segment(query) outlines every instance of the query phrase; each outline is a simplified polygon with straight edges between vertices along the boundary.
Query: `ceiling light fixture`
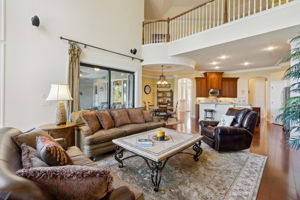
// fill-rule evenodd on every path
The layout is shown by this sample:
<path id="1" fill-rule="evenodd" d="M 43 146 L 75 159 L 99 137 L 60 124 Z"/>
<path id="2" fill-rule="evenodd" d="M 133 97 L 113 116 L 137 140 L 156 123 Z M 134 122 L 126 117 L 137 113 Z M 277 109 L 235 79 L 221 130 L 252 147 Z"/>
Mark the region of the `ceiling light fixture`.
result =
<path id="1" fill-rule="evenodd" d="M 163 73 L 163 67 L 164 67 L 162 64 L 161 69 L 162 67 L 162 73 L 159 78 L 159 81 L 156 83 L 159 85 L 164 85 L 168 84 L 168 81 L 167 83 L 166 78 L 164 74 Z"/>
<path id="2" fill-rule="evenodd" d="M 212 65 L 216 65 L 220 63 L 218 62 L 214 61 L 210 63 Z"/>
<path id="3" fill-rule="evenodd" d="M 244 66 L 248 66 L 252 63 L 246 62 L 244 62 L 243 64 Z"/>
<path id="4" fill-rule="evenodd" d="M 268 47 L 267 47 L 263 50 L 268 51 L 272 51 L 278 48 L 277 46 L 270 46 Z"/>
<path id="5" fill-rule="evenodd" d="M 100 71 L 100 69 L 98 68 L 94 68 L 94 71 Z"/>
<path id="6" fill-rule="evenodd" d="M 218 66 L 216 66 L 215 69 L 220 69 L 220 67 Z"/>
<path id="7" fill-rule="evenodd" d="M 223 55 L 218 58 L 224 60 L 228 58 L 230 56 L 224 55 Z"/>

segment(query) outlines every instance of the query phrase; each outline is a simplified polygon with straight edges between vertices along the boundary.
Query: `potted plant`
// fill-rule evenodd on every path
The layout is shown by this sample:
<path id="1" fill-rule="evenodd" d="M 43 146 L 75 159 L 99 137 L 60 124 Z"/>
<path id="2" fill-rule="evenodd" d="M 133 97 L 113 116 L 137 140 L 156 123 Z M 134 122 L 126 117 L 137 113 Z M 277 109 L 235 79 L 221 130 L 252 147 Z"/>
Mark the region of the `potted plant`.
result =
<path id="1" fill-rule="evenodd" d="M 283 121 L 284 127 L 284 132 L 288 134 L 289 138 L 288 142 L 291 148 L 298 150 L 300 149 L 300 36 L 297 36 L 290 41 L 291 45 L 293 43 L 291 51 L 289 55 L 281 60 L 281 63 L 291 61 L 290 67 L 286 71 L 284 75 L 284 79 L 288 79 L 291 83 L 290 88 L 291 97 L 287 99 L 285 105 L 281 110 L 281 114 L 277 118 Z"/>

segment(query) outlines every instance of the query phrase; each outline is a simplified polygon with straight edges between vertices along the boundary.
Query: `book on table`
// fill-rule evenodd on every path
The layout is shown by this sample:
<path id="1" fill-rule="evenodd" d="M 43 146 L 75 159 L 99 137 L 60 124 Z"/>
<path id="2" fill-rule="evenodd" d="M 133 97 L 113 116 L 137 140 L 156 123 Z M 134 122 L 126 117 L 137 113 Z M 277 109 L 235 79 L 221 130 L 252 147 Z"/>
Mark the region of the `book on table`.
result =
<path id="1" fill-rule="evenodd" d="M 153 143 L 151 139 L 137 139 L 136 144 L 137 146 L 144 147 L 149 147 L 153 146 Z"/>

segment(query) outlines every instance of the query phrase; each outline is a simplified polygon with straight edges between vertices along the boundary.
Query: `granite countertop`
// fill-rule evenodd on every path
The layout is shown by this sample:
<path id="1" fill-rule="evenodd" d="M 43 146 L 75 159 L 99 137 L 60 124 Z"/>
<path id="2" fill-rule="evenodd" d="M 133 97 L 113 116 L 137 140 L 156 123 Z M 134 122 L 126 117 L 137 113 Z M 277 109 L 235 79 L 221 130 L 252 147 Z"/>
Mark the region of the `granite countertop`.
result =
<path id="1" fill-rule="evenodd" d="M 205 102 L 201 102 L 196 104 L 210 104 L 225 105 L 239 105 L 248 106 L 252 106 L 248 104 L 236 103 L 211 103 Z"/>

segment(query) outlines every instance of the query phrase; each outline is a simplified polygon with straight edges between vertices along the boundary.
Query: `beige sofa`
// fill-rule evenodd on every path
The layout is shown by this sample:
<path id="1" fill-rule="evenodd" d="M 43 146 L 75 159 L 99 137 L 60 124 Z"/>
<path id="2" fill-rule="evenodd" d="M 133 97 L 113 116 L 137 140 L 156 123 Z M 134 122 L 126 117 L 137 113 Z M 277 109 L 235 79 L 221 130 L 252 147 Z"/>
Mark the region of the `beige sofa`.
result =
<path id="1" fill-rule="evenodd" d="M 83 110 L 81 111 L 73 112 L 71 116 L 73 122 L 77 122 L 79 124 L 76 131 L 77 144 L 81 149 L 84 153 L 84 154 L 93 159 L 98 155 L 114 150 L 115 146 L 112 142 L 112 140 L 118 138 L 154 129 L 159 128 L 165 126 L 165 122 L 157 122 L 155 121 L 137 124 L 127 124 L 116 128 L 116 127 L 106 130 L 102 129 L 92 134 L 90 129 L 84 122 L 82 118 L 82 114 L 89 111 Z"/>

